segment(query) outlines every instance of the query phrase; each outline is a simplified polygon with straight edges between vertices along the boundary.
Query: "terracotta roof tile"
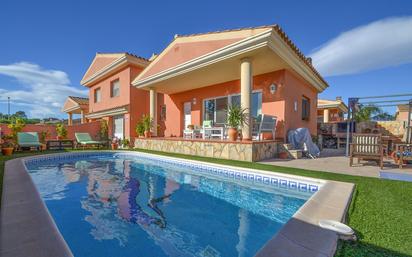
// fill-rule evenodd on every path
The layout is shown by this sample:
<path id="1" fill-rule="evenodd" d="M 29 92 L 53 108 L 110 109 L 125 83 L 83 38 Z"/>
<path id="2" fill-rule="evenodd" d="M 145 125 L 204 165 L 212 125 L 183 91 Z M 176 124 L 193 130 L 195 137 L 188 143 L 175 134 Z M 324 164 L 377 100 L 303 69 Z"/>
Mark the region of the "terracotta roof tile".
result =
<path id="1" fill-rule="evenodd" d="M 68 97 L 70 98 L 77 103 L 81 105 L 88 105 L 89 103 L 89 98 L 84 97 L 70 96 Z"/>

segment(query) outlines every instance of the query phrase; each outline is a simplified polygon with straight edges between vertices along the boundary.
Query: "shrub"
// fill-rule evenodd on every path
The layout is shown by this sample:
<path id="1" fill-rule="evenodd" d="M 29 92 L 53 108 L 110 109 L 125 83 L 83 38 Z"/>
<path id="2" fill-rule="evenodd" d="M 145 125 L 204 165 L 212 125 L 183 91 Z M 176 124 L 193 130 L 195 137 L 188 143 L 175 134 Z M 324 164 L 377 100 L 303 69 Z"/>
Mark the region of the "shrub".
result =
<path id="1" fill-rule="evenodd" d="M 143 115 L 142 117 L 142 121 L 145 131 L 150 131 L 152 129 L 153 125 L 153 119 L 148 115 Z"/>
<path id="2" fill-rule="evenodd" d="M 59 123 L 61 124 L 57 124 L 56 127 L 56 131 L 58 136 L 62 138 L 66 138 L 67 136 L 67 130 L 65 126 L 63 125 L 65 124 Z"/>
<path id="3" fill-rule="evenodd" d="M 14 118 L 10 124 L 9 123 L 8 128 L 10 128 L 12 132 L 12 138 L 15 144 L 17 141 L 17 133 L 22 131 L 25 126 L 25 123 L 23 119 L 19 118 Z"/>
<path id="4" fill-rule="evenodd" d="M 136 126 L 136 132 L 138 135 L 139 136 L 143 136 L 145 131 L 145 127 L 142 121 L 139 121 Z"/>
<path id="5" fill-rule="evenodd" d="M 108 140 L 109 137 L 108 132 L 108 124 L 106 120 L 102 120 L 101 119 L 100 124 L 99 136 L 101 140 Z"/>

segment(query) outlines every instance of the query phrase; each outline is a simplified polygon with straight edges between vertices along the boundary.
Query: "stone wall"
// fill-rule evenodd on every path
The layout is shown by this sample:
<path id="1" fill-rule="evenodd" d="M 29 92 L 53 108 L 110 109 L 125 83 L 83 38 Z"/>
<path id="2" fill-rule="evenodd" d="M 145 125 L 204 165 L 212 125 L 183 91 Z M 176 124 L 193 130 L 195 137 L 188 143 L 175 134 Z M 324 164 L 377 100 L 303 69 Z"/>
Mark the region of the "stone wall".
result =
<path id="1" fill-rule="evenodd" d="M 371 132 L 375 132 L 375 131 L 384 135 L 392 136 L 401 137 L 404 135 L 405 131 L 404 122 L 400 121 L 371 121 L 367 122 L 363 122 L 357 123 L 357 127 L 356 128 L 357 133 Z"/>
<path id="2" fill-rule="evenodd" d="M 254 142 L 242 143 L 213 141 L 193 140 L 184 140 L 152 138 L 153 139 L 135 138 L 135 148 L 183 154 L 199 156 L 234 160 L 247 161 L 252 162 L 275 157 L 277 153 L 278 143 L 273 141 L 263 142 Z"/>

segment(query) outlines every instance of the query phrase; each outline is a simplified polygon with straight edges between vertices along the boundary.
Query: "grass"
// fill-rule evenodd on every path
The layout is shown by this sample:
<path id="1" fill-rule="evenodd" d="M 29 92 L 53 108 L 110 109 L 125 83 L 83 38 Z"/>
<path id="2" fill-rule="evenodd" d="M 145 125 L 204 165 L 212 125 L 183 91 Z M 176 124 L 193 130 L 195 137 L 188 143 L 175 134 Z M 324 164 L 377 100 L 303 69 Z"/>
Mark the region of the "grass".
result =
<path id="1" fill-rule="evenodd" d="M 338 249 L 335 256 L 339 257 L 348 256 L 360 257 L 373 256 L 379 257 L 388 256 L 412 256 L 412 183 L 408 182 L 385 180 L 374 178 L 346 175 L 301 169 L 282 167 L 257 163 L 253 163 L 193 156 L 143 150 L 139 151 L 208 162 L 213 163 L 284 173 L 330 180 L 354 183 L 356 187 L 351 205 L 348 212 L 348 224 L 357 231 L 359 240 L 353 243 L 340 241 L 338 245 Z M 0 156 L 0 189 L 1 189 L 4 167 L 4 161 L 11 159 L 39 153 L 19 153 L 9 157 Z"/>

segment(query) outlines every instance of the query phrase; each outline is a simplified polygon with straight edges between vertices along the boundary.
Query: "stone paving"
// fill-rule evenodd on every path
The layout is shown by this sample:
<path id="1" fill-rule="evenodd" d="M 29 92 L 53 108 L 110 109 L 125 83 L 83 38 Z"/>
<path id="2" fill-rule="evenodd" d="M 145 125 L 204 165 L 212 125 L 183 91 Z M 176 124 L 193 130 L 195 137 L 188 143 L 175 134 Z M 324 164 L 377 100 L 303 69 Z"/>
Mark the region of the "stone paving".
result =
<path id="1" fill-rule="evenodd" d="M 362 161 L 361 163 L 357 164 L 356 158 L 353 167 L 349 167 L 349 158 L 345 156 L 342 151 L 323 151 L 320 158 L 314 159 L 301 159 L 295 160 L 273 159 L 264 160 L 259 163 L 262 163 L 286 167 L 300 168 L 305 169 L 329 172 L 351 175 L 374 177 L 379 177 L 381 169 L 376 164 L 376 162 L 372 162 Z M 412 175 L 412 165 L 408 165 L 401 169 L 396 165 L 395 165 L 391 159 L 386 158 L 384 161 L 384 168 L 382 171 L 388 172 L 408 174 Z"/>

